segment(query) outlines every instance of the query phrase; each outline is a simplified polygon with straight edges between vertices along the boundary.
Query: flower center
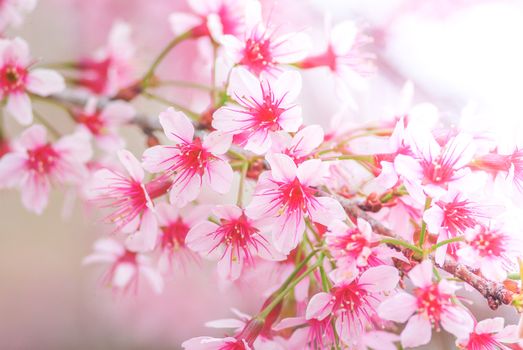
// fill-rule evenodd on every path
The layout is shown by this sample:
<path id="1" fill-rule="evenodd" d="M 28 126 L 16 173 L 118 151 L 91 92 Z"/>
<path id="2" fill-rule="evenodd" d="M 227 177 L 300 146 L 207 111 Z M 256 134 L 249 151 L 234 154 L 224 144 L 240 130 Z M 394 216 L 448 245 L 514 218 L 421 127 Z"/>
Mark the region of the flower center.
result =
<path id="1" fill-rule="evenodd" d="M 469 242 L 470 246 L 476 250 L 480 256 L 485 257 L 499 257 L 503 255 L 506 251 L 506 237 L 501 233 L 497 231 L 490 231 L 482 227 L 482 231 L 475 236 L 474 240 Z"/>
<path id="2" fill-rule="evenodd" d="M 349 322 L 349 328 L 355 326 L 355 322 L 359 323 L 356 325 L 363 327 L 365 319 L 370 322 L 370 320 L 373 315 L 372 306 L 370 302 L 372 298 L 367 291 L 360 286 L 357 281 L 352 281 L 351 283 L 336 287 L 331 290 L 332 298 L 331 303 L 333 303 L 333 310 L 341 312 L 342 321 Z"/>
<path id="3" fill-rule="evenodd" d="M 76 117 L 77 121 L 77 122 L 82 124 L 89 129 L 90 132 L 94 135 L 100 135 L 104 134 L 105 130 L 105 123 L 100 117 L 99 113 L 95 113 L 93 114 L 80 114 Z"/>
<path id="4" fill-rule="evenodd" d="M 19 92 L 24 90 L 27 77 L 27 71 L 25 68 L 9 64 L 0 69 L 0 87 L 2 88 L 3 92 L 8 94 L 10 93 Z"/>
<path id="5" fill-rule="evenodd" d="M 51 144 L 47 144 L 31 150 L 27 150 L 28 158 L 27 162 L 29 169 L 39 173 L 45 174 L 50 172 L 55 166 L 57 160 L 59 156 L 57 152 L 52 148 Z"/>
<path id="6" fill-rule="evenodd" d="M 308 212 L 308 208 L 311 202 L 315 201 L 314 194 L 315 190 L 309 187 L 303 186 L 296 177 L 292 182 L 280 184 L 279 190 L 281 194 L 280 197 L 280 205 L 282 208 L 282 210 L 286 210 L 292 213 L 297 211 L 302 212 Z"/>
<path id="7" fill-rule="evenodd" d="M 434 324 L 438 324 L 441 318 L 441 314 L 446 306 L 450 304 L 450 295 L 444 294 L 440 292 L 437 284 L 432 284 L 431 286 L 420 288 L 415 289 L 414 292 L 417 298 L 418 313 L 426 313 L 430 321 Z"/>
<path id="8" fill-rule="evenodd" d="M 443 226 L 447 228 L 450 233 L 455 236 L 458 232 L 464 232 L 467 228 L 471 228 L 475 226 L 477 222 L 477 218 L 483 215 L 467 200 L 460 200 L 456 197 L 452 202 L 448 203 L 438 201 L 436 204 L 442 208 L 444 212 Z"/>
<path id="9" fill-rule="evenodd" d="M 209 162 L 214 159 L 214 156 L 204 148 L 200 139 L 196 137 L 192 143 L 184 143 L 177 146 L 181 153 L 176 157 L 176 161 L 171 168 L 173 170 L 184 174 L 184 176 L 191 176 L 197 173 L 201 176 L 203 176 L 206 167 Z"/>
<path id="10" fill-rule="evenodd" d="M 471 350 L 477 350 L 481 349 L 486 350 L 491 350 L 504 349 L 503 345 L 496 341 L 491 334 L 485 333 L 480 334 L 474 333 L 469 334 L 469 340 L 464 349 Z"/>
<path id="11" fill-rule="evenodd" d="M 257 38 L 254 33 L 250 38 L 246 40 L 242 58 L 239 64 L 247 66 L 253 73 L 258 75 L 265 70 L 270 66 L 274 64 L 274 61 L 271 52 L 271 43 L 269 38 L 262 37 Z"/>
<path id="12" fill-rule="evenodd" d="M 370 247 L 370 243 L 365 237 L 359 230 L 354 228 L 355 229 L 350 229 L 342 236 L 338 236 L 329 244 L 336 250 L 343 252 L 342 254 L 348 255 L 350 257 L 356 259 L 363 253 L 365 249 Z"/>
<path id="13" fill-rule="evenodd" d="M 161 245 L 162 249 L 176 250 L 177 249 L 185 246 L 185 239 L 190 228 L 179 218 L 176 221 L 171 223 L 167 226 L 161 228 L 162 232 L 161 241 Z"/>

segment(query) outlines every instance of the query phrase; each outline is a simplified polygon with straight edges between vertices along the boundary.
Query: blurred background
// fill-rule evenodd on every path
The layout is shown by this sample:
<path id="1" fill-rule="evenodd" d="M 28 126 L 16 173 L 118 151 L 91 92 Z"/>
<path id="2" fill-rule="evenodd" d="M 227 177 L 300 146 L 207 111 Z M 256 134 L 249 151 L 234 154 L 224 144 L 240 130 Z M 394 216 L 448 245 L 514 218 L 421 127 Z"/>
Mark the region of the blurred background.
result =
<path id="1" fill-rule="evenodd" d="M 214 271 L 210 265 L 189 267 L 167 282 L 167 291 L 158 297 L 143 285 L 138 294 L 119 298 L 98 284 L 103 269 L 81 266 L 81 259 L 90 252 L 93 241 L 107 231 L 106 227 L 97 223 L 98 217 L 80 205 L 70 206 L 61 193 L 54 193 L 44 215 L 36 216 L 24 211 L 17 192 L 1 191 L 0 196 L 0 349 L 178 349 L 181 341 L 197 335 L 220 335 L 222 331 L 208 330 L 202 325 L 208 320 L 231 317 L 230 308 L 235 307 L 246 313 L 255 313 L 261 304 L 246 292 L 267 276 L 253 276 L 252 285 L 219 285 L 213 277 Z M 332 23 L 352 18 L 376 39 L 371 49 L 376 53 L 377 74 L 369 80 L 368 90 L 355 93 L 360 106 L 357 111 L 343 111 L 347 124 L 368 120 L 390 118 L 398 103 L 400 89 L 408 79 L 416 86 L 415 101 L 432 102 L 440 108 L 444 120 L 471 128 L 481 126 L 506 132 L 507 137 L 520 138 L 523 112 L 523 45 L 523 1 L 494 0 L 281 0 L 263 2 L 272 22 L 285 28 L 298 28 L 311 34 L 317 44 L 321 43 L 326 14 L 330 13 Z M 72 61 L 103 45 L 114 19 L 121 19 L 131 23 L 140 63 L 143 68 L 171 37 L 166 14 L 187 8 L 184 0 L 41 0 L 34 12 L 27 17 L 24 26 L 9 33 L 22 36 L 30 43 L 34 56 L 50 62 Z M 334 89 L 325 72 L 306 72 L 302 97 L 306 122 L 316 122 L 328 127 L 330 118 L 341 109 L 327 89 Z M 161 68 L 167 74 L 199 80 L 201 72 L 195 71 L 189 54 L 179 55 L 175 51 Z M 505 315 L 508 322 L 516 322 L 515 316 L 503 308 L 494 313 L 487 309 L 484 301 L 477 297 L 474 308 L 478 317 Z M 451 349 L 455 346 L 447 337 L 438 335 L 427 349 Z M 135 131 L 127 130 L 130 147 L 139 150 L 144 141 Z M 465 121 L 460 118 L 465 105 L 476 111 L 473 119 Z M 58 114 L 53 122 L 65 130 L 71 126 Z M 64 206 L 73 213 L 64 219 Z M 174 92 L 173 98 L 191 98 Z M 18 127 L 10 124 L 8 130 L 16 132 Z M 188 46 L 183 49 L 189 52 L 197 48 Z"/>

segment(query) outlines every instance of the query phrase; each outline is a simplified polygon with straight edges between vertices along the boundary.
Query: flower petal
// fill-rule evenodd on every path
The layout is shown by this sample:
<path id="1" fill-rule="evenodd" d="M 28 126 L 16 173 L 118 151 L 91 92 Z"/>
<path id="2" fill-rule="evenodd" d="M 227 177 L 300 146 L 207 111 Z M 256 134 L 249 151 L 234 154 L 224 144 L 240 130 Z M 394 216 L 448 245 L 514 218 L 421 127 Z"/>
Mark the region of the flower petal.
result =
<path id="1" fill-rule="evenodd" d="M 63 91 L 65 88 L 65 82 L 63 77 L 58 73 L 52 70 L 39 68 L 33 70 L 29 73 L 26 88 L 31 92 L 41 96 L 46 96 Z"/>

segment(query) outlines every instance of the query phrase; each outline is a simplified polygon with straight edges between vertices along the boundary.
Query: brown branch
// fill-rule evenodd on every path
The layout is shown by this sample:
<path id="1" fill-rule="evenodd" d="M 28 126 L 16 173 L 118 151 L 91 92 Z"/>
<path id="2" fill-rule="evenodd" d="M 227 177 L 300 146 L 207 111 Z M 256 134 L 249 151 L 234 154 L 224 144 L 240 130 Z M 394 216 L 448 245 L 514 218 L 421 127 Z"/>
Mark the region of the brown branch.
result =
<path id="1" fill-rule="evenodd" d="M 494 310 L 503 304 L 507 305 L 511 304 L 515 293 L 505 288 L 503 284 L 486 279 L 476 274 L 472 268 L 456 261 L 450 257 L 446 257 L 442 265 L 435 264 L 440 268 L 455 277 L 460 279 L 468 284 L 478 291 L 487 301 L 490 308 Z M 368 222 L 376 233 L 385 236 L 399 239 L 393 232 L 371 216 L 361 208 L 359 204 L 338 195 L 333 196 L 341 203 L 345 210 L 350 216 L 362 218 Z M 402 247 L 402 251 L 409 250 Z M 413 256 L 418 261 L 420 259 Z"/>

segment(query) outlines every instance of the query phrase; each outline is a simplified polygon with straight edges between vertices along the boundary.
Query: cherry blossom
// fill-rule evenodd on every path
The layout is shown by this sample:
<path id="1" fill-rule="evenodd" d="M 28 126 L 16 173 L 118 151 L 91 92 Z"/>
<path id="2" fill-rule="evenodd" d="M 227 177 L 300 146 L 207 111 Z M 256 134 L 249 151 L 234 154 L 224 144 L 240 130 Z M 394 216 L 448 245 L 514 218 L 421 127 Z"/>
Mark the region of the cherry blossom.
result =
<path id="1" fill-rule="evenodd" d="M 96 241 L 94 245 L 94 252 L 90 255 L 84 258 L 83 265 L 97 264 L 101 263 L 110 265 L 109 269 L 102 279 L 102 283 L 113 288 L 115 292 L 125 293 L 130 291 L 137 292 L 141 274 L 145 278 L 156 293 L 160 293 L 163 288 L 163 280 L 159 272 L 154 269 L 149 258 L 142 254 L 127 249 L 121 244 L 114 239 L 104 238 Z"/>
<path id="2" fill-rule="evenodd" d="M 440 325 L 447 331 L 459 338 L 465 336 L 470 333 L 473 327 L 473 319 L 466 309 L 453 301 L 453 294 L 458 287 L 451 282 L 443 280 L 437 283 L 433 281 L 433 265 L 428 261 L 424 261 L 412 269 L 408 275 L 414 286 L 413 295 L 403 292 L 399 292 L 381 303 L 378 309 L 379 316 L 387 320 L 398 322 L 408 321 L 401 335 L 401 342 L 404 347 L 414 347 L 426 344 L 430 341 L 433 327 L 439 329 Z"/>
<path id="3" fill-rule="evenodd" d="M 509 344 L 517 343 L 518 339 L 517 334 L 517 330 L 515 325 L 511 325 L 504 327 L 504 319 L 500 317 L 482 320 L 475 325 L 474 330 L 464 338 L 458 339 L 457 344 L 461 349 L 469 350 L 486 349 L 496 349 L 507 350 L 513 348 Z"/>
<path id="4" fill-rule="evenodd" d="M 123 101 L 116 101 L 108 103 L 102 110 L 97 108 L 97 100 L 92 98 L 87 104 L 83 110 L 80 110 L 75 113 L 75 118 L 80 128 L 86 131 L 92 135 L 100 148 L 109 151 L 119 150 L 125 146 L 125 142 L 118 134 L 119 127 L 131 121 L 135 114 L 134 108 L 129 104 Z"/>
<path id="5" fill-rule="evenodd" d="M 296 164 L 299 164 L 311 157 L 313 152 L 321 145 L 324 139 L 324 130 L 318 125 L 309 125 L 302 128 L 291 138 L 290 138 L 288 133 L 280 133 L 271 138 L 273 139 L 273 145 L 271 149 L 271 153 L 280 153 L 285 154 L 292 158 Z"/>
<path id="6" fill-rule="evenodd" d="M 264 80 L 260 81 L 253 75 L 246 70 L 239 68 L 232 72 L 229 94 L 237 104 L 222 107 L 213 114 L 213 127 L 222 132 L 235 135 L 235 142 L 243 146 L 247 150 L 260 154 L 267 152 L 271 146 L 273 133 L 280 130 L 290 132 L 296 132 L 302 123 L 301 108 L 295 101 L 301 89 L 301 77 L 298 72 L 290 71 L 284 73 L 274 80 Z"/>
<path id="7" fill-rule="evenodd" d="M 3 156 L 0 160 L 0 187 L 17 187 L 21 192 L 23 205 L 29 210 L 38 214 L 42 213 L 48 203 L 48 199 L 52 183 L 60 186 L 68 184 L 77 184 L 83 180 L 87 172 L 85 164 L 93 154 L 87 137 L 79 133 L 65 136 L 52 143 L 47 140 L 47 130 L 41 125 L 33 125 L 24 131 L 14 145 L 12 151 Z"/>
<path id="8" fill-rule="evenodd" d="M 271 172 L 262 175 L 257 185 L 253 199 L 246 209 L 246 214 L 253 218 L 271 217 L 275 218 L 272 228 L 273 238 L 276 249 L 286 255 L 297 246 L 303 235 L 305 228 L 305 220 L 307 219 L 328 225 L 332 219 L 343 219 L 345 215 L 339 203 L 332 198 L 315 196 L 316 190 L 312 187 L 321 180 L 323 168 L 322 161 L 315 159 L 306 161 L 297 166 L 291 158 L 283 154 L 269 154 L 267 159 L 271 167 Z"/>
<path id="9" fill-rule="evenodd" d="M 396 269 L 390 266 L 383 265 L 376 267 L 371 267 L 359 276 L 354 271 L 350 274 L 340 271 L 336 271 L 332 274 L 334 286 L 329 293 L 321 292 L 315 295 L 311 298 L 307 307 L 306 318 L 321 321 L 326 318 L 331 319 L 335 318 L 336 331 L 339 336 L 347 342 L 353 334 L 361 333 L 367 324 L 371 321 L 371 317 L 376 313 L 376 308 L 380 293 L 390 291 L 395 288 L 399 280 L 399 275 Z"/>
<path id="10" fill-rule="evenodd" d="M 170 202 L 181 207 L 185 206 L 189 201 L 196 199 L 204 182 L 208 184 L 214 190 L 219 193 L 225 193 L 229 191 L 232 178 L 232 168 L 221 156 L 228 151 L 232 138 L 219 132 L 212 132 L 202 139 L 194 136 L 194 127 L 188 118 L 181 112 L 176 112 L 172 107 L 167 110 L 160 114 L 159 118 L 166 137 L 175 144 L 171 146 L 155 146 L 148 149 L 144 152 L 143 159 L 144 168 L 153 173 L 165 172 L 170 176 L 174 176 L 170 192 Z"/>
<path id="11" fill-rule="evenodd" d="M 56 72 L 48 69 L 40 68 L 32 69 L 31 66 L 35 63 L 31 59 L 28 45 L 22 38 L 16 38 L 12 40 L 4 39 L 0 39 L 0 76 L 1 98 L 6 100 L 6 111 L 22 125 L 27 125 L 31 123 L 33 119 L 33 113 L 29 93 L 35 94 L 41 96 L 47 96 L 61 91 L 65 88 L 64 79 Z"/>
<path id="12" fill-rule="evenodd" d="M 22 24 L 24 15 L 32 11 L 36 6 L 38 0 L 4 0 L 0 5 L 0 30 L 3 31 L 11 25 L 17 27 Z"/>
<path id="13" fill-rule="evenodd" d="M 154 206 L 152 199 L 165 193 L 171 183 L 163 178 L 147 183 L 144 182 L 145 173 L 140 164 L 133 154 L 126 150 L 121 150 L 117 152 L 119 160 L 126 170 L 127 174 L 105 168 L 98 171 L 94 174 L 95 180 L 92 197 L 95 202 L 104 207 L 113 208 L 113 212 L 106 217 L 106 221 L 114 223 L 117 230 L 130 234 L 127 239 L 127 247 L 139 251 L 153 250 L 157 243 L 158 229 L 157 220 L 154 214 Z"/>
<path id="14" fill-rule="evenodd" d="M 106 46 L 97 50 L 94 55 L 80 59 L 78 63 L 78 67 L 81 73 L 77 83 L 96 94 L 113 96 L 121 89 L 127 87 L 133 82 L 135 69 L 133 63 L 135 48 L 131 40 L 131 28 L 126 22 L 117 21 L 110 30 L 108 41 Z"/>

